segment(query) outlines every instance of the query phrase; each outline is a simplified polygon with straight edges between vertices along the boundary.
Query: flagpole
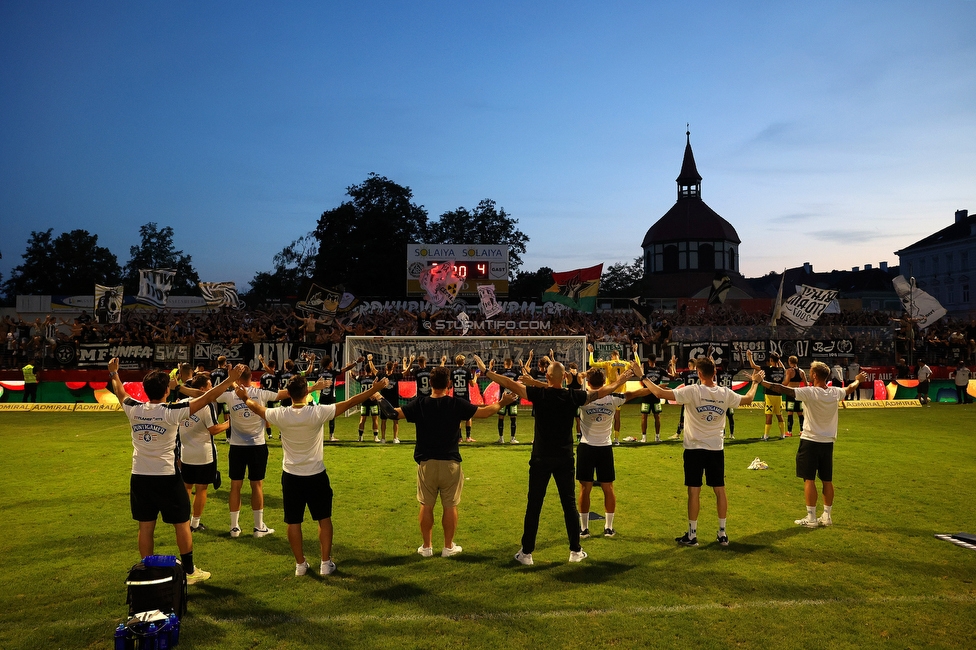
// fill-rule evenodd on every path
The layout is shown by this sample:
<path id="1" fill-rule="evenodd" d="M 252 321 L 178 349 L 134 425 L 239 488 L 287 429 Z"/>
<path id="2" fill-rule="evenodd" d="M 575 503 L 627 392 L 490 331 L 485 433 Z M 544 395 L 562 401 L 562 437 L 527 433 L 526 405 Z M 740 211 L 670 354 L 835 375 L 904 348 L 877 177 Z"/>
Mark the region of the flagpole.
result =
<path id="1" fill-rule="evenodd" d="M 912 275 L 910 278 L 911 291 L 910 296 L 910 308 L 908 318 L 910 328 L 908 334 L 908 365 L 910 368 L 913 364 L 914 346 L 915 333 L 914 328 L 914 322 L 915 306 L 914 302 L 916 286 L 916 278 Z"/>

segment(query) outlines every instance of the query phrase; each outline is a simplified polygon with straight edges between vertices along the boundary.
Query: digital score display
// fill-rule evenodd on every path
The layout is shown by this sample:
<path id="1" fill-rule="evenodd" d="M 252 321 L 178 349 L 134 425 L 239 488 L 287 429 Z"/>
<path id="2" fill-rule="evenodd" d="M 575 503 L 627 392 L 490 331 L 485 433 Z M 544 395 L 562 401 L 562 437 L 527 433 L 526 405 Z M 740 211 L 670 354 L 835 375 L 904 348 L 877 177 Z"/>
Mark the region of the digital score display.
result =
<path id="1" fill-rule="evenodd" d="M 407 246 L 406 292 L 408 296 L 423 296 L 424 292 L 419 283 L 421 273 L 433 266 L 452 260 L 455 273 L 464 281 L 458 295 L 474 297 L 478 296 L 478 285 L 493 285 L 497 296 L 507 296 L 509 282 L 508 245 L 456 244 L 432 244 L 412 243 Z"/>

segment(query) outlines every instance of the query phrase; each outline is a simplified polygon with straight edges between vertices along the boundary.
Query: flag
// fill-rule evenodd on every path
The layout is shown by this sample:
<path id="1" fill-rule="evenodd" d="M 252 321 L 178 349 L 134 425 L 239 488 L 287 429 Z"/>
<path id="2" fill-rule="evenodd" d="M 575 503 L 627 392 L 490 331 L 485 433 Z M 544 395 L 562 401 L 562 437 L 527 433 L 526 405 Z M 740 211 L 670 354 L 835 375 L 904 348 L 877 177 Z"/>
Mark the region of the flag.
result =
<path id="1" fill-rule="evenodd" d="M 947 312 L 935 298 L 926 292 L 909 283 L 904 276 L 900 275 L 893 279 L 893 286 L 910 318 L 918 324 L 919 328 L 924 329 L 945 316 Z"/>
<path id="2" fill-rule="evenodd" d="M 426 292 L 428 301 L 438 309 L 453 302 L 465 281 L 457 275 L 454 264 L 454 260 L 449 260 L 443 263 L 433 265 L 421 271 L 419 281 L 421 286 Z"/>
<path id="3" fill-rule="evenodd" d="M 783 289 L 785 278 L 785 270 L 781 277 L 781 281 L 774 304 L 770 325 L 775 327 L 777 324 L 777 320 L 781 317 L 782 307 Z"/>
<path id="4" fill-rule="evenodd" d="M 165 307 L 169 293 L 172 288 L 172 280 L 176 272 L 171 269 L 140 269 L 139 289 L 137 297 L 138 301 L 160 308 Z"/>
<path id="5" fill-rule="evenodd" d="M 829 303 L 837 297 L 837 290 L 821 289 L 802 284 L 801 290 L 789 298 L 782 306 L 782 317 L 790 324 L 804 332 L 811 327 L 824 311 Z"/>
<path id="6" fill-rule="evenodd" d="M 483 313 L 486 318 L 492 318 L 503 311 L 496 298 L 494 285 L 477 285 L 480 298 L 480 306 Z"/>
<path id="7" fill-rule="evenodd" d="M 584 312 L 593 312 L 595 308 L 603 265 L 602 263 L 593 267 L 552 274 L 554 285 L 543 293 L 543 302 L 557 302 Z"/>
<path id="8" fill-rule="evenodd" d="M 121 323 L 121 312 L 123 300 L 123 285 L 112 287 L 95 284 L 94 299 L 96 322 L 100 324 L 115 323 Z"/>
<path id="9" fill-rule="evenodd" d="M 229 307 L 235 309 L 240 309 L 244 306 L 240 301 L 235 282 L 230 281 L 226 282 L 220 282 L 208 283 L 202 282 L 198 283 L 203 298 L 208 306 L 212 308 Z"/>
<path id="10" fill-rule="evenodd" d="M 708 300 L 708 304 L 723 304 L 729 291 L 732 287 L 731 279 L 726 275 L 724 276 L 715 278 L 712 283 L 712 287 L 710 290 Z"/>

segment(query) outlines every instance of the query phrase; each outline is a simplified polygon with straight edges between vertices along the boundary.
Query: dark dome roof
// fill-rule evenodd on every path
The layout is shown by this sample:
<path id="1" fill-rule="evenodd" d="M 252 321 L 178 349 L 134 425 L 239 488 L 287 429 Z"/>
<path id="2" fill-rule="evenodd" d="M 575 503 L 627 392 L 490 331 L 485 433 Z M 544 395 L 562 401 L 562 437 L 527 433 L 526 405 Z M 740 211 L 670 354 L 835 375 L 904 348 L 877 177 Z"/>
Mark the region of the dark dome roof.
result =
<path id="1" fill-rule="evenodd" d="M 739 244 L 740 240 L 733 226 L 708 206 L 699 198 L 682 198 L 677 201 L 674 206 L 647 231 L 641 246 L 645 248 L 652 244 L 679 241 L 722 240 Z"/>

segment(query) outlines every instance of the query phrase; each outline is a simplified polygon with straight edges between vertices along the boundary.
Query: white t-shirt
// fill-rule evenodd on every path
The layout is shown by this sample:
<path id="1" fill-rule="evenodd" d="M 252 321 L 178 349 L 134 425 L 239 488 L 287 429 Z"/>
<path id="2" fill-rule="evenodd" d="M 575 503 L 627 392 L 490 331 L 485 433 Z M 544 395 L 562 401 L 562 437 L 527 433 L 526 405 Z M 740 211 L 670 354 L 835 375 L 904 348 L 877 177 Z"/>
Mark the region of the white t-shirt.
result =
<path id="1" fill-rule="evenodd" d="M 265 435 L 265 421 L 250 410 L 243 401 L 239 399 L 235 391 L 228 391 L 221 394 L 216 400 L 217 402 L 227 404 L 230 412 L 231 432 L 230 444 L 242 446 L 258 446 L 266 444 Z M 248 397 L 263 406 L 269 402 L 277 399 L 278 392 L 264 390 L 256 387 L 248 386 L 246 390 Z"/>
<path id="2" fill-rule="evenodd" d="M 590 446 L 608 446 L 612 445 L 611 436 L 615 410 L 626 402 L 624 395 L 616 394 L 610 394 L 580 407 L 581 433 L 581 442 Z"/>
<path id="3" fill-rule="evenodd" d="M 800 438 L 817 442 L 834 442 L 837 436 L 838 420 L 838 403 L 845 399 L 846 391 L 839 387 L 829 387 L 823 388 L 813 386 L 794 388 L 797 400 L 802 401 L 805 418 Z"/>
<path id="4" fill-rule="evenodd" d="M 683 444 L 685 449 L 698 449 L 721 450 L 725 447 L 723 433 L 727 410 L 740 406 L 741 396 L 728 388 L 701 384 L 695 384 L 676 388 L 674 392 L 676 402 L 683 405 L 685 416 L 685 428 Z"/>
<path id="5" fill-rule="evenodd" d="M 917 379 L 920 381 L 925 381 L 929 380 L 932 375 L 932 371 L 928 365 L 924 365 L 919 367 L 917 373 Z"/>
<path id="6" fill-rule="evenodd" d="M 215 407 L 211 402 L 181 422 L 179 430 L 181 446 L 181 462 L 191 465 L 206 465 L 214 462 L 214 449 L 212 436 L 209 429 L 217 424 Z M 185 406 L 189 400 L 182 400 L 178 404 Z"/>
<path id="7" fill-rule="evenodd" d="M 183 405 L 142 403 L 129 397 L 123 401 L 122 406 L 130 422 L 133 448 L 132 467 L 132 474 L 165 476 L 176 474 L 176 461 L 175 457 L 176 435 L 181 421 L 189 417 L 189 408 Z"/>
<path id="8" fill-rule="evenodd" d="M 290 474 L 301 476 L 310 476 L 322 472 L 324 468 L 323 457 L 323 425 L 335 416 L 336 405 L 308 404 L 298 408 L 292 406 L 271 408 L 266 411 L 266 416 L 269 423 L 278 427 L 281 433 L 283 455 L 282 470 Z"/>

